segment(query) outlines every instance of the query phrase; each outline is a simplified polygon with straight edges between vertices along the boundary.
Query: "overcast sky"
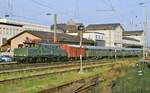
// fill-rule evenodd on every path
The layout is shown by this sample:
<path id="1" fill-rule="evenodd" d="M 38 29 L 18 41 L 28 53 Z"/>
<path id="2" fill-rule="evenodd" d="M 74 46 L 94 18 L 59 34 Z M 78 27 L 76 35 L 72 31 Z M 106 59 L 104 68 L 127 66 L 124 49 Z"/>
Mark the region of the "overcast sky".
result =
<path id="1" fill-rule="evenodd" d="M 125 29 L 126 30 L 139 30 L 143 29 L 144 9 L 144 7 L 138 4 L 144 2 L 144 0 L 0 0 L 0 17 L 4 17 L 4 15 L 9 14 L 11 15 L 10 18 L 20 20 L 22 20 L 34 22 L 48 25 L 52 24 L 52 17 L 50 16 L 46 16 L 46 13 L 58 14 L 58 23 L 64 23 L 70 19 L 72 19 L 77 22 L 81 22 L 85 24 L 85 25 L 92 24 L 112 23 L 121 23 Z M 148 1 L 148 11 L 150 11 L 150 0 L 146 0 Z M 149 18 L 150 13 L 148 13 L 148 21 L 150 20 L 150 16 Z M 148 25 L 150 24 L 149 22 Z"/>

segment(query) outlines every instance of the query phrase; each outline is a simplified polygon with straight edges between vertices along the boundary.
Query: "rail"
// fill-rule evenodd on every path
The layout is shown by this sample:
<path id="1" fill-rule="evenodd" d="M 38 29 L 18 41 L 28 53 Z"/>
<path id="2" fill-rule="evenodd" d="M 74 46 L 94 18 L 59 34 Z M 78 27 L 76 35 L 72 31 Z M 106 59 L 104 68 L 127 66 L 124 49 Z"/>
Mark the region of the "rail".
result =
<path id="1" fill-rule="evenodd" d="M 30 76 L 21 77 L 7 78 L 9 79 L 0 80 L 0 83 L 4 83 L 13 81 L 25 79 L 34 78 L 41 77 L 49 75 L 60 74 L 70 71 L 77 71 L 81 68 L 78 66 L 76 67 L 72 67 L 60 69 L 59 70 L 57 69 L 58 70 L 53 70 L 46 73 L 34 74 L 30 75 Z M 117 64 L 122 63 L 124 62 L 117 62 L 111 63 L 113 62 L 110 63 L 96 64 L 93 65 L 83 66 L 84 70 L 92 69 L 95 68 L 103 66 Z"/>

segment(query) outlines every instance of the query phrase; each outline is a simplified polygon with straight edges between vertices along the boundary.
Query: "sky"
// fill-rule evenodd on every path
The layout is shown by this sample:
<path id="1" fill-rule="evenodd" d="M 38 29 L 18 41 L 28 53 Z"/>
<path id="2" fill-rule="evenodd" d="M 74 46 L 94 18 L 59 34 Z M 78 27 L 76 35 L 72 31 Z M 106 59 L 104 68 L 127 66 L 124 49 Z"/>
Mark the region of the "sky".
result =
<path id="1" fill-rule="evenodd" d="M 57 19 L 58 23 L 64 23 L 71 19 L 78 23 L 80 22 L 86 24 L 84 25 L 93 24 L 113 23 L 121 23 L 125 30 L 142 30 L 143 28 L 144 14 L 144 6 L 138 4 L 146 1 L 143 0 L 0 0 L 0 17 L 4 17 L 4 15 L 8 14 L 10 15 L 10 19 L 14 19 L 27 21 L 37 23 L 49 25 L 53 23 L 52 16 L 47 16 L 46 13 L 57 14 Z M 150 21 L 150 0 L 147 0 L 148 8 L 148 29 L 150 29 L 150 24 L 149 19 Z M 148 33 L 148 37 L 150 35 L 149 31 Z M 150 42 L 150 40 L 147 41 Z"/>

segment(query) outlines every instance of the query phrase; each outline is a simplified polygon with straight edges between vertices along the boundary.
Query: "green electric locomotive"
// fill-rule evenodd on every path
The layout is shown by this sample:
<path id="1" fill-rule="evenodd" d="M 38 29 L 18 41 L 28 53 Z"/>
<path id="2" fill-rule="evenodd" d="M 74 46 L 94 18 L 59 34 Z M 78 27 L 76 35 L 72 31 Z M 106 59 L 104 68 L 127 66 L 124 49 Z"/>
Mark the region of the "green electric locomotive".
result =
<path id="1" fill-rule="evenodd" d="M 67 55 L 65 51 L 66 50 L 61 49 L 58 44 L 49 44 L 41 43 L 37 44 L 33 43 L 27 43 L 22 47 L 14 49 L 14 57 L 16 61 L 21 62 L 49 62 L 53 61 L 54 63 L 54 61 L 63 60 L 65 59 Z"/>

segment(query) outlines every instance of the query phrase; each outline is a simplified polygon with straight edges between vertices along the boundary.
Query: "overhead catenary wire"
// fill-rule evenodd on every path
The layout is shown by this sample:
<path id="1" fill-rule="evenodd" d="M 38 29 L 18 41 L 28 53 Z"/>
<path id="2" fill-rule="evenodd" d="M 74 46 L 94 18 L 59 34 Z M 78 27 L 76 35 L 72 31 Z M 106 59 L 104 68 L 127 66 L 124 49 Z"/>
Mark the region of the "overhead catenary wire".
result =
<path id="1" fill-rule="evenodd" d="M 12 14 L 11 17 L 18 18 L 22 18 L 28 20 L 32 20 L 37 21 L 37 19 L 29 17 L 18 15 L 16 15 Z"/>
<path id="2" fill-rule="evenodd" d="M 75 0 L 75 4 L 74 15 L 75 17 L 79 17 L 79 1 L 77 0 Z"/>
<path id="3" fill-rule="evenodd" d="M 0 9 L 0 12 L 1 14 L 5 16 L 3 17 L 16 18 L 22 18 L 28 20 L 32 20 L 37 21 L 37 19 L 30 17 L 22 15 L 14 14 L 13 9 L 13 0 L 7 0 L 7 8 L 5 8 L 6 10 L 1 11 Z M 31 1 L 40 7 L 46 8 L 49 9 L 54 10 L 59 13 L 63 15 L 65 15 L 71 17 L 75 17 L 74 15 L 68 14 L 71 12 L 67 13 L 69 12 L 60 11 L 59 9 L 53 8 L 47 5 L 46 4 L 39 1 L 33 0 L 31 0 Z M 81 19 L 76 17 L 75 20 L 76 19 L 81 20 Z M 43 15 L 45 14 L 41 14 L 39 15 Z"/>
<path id="4" fill-rule="evenodd" d="M 59 9 L 53 8 L 49 6 L 47 6 L 47 5 L 40 2 L 41 1 L 31 0 L 32 2 L 42 7 L 48 8 L 49 9 L 54 10 L 60 13 L 61 14 L 62 14 L 69 16 L 73 16 L 68 13 L 69 12 L 60 11 Z"/>
<path id="5" fill-rule="evenodd" d="M 35 19 L 30 17 L 23 16 L 14 14 L 13 11 L 13 0 L 7 0 L 7 9 L 4 11 L 0 11 L 2 14 L 3 15 L 5 16 L 3 17 L 16 18 L 22 18 L 28 20 L 34 20 L 35 22 Z"/>
<path id="6" fill-rule="evenodd" d="M 63 15 L 65 15 L 72 18 L 73 16 L 73 18 L 81 21 L 82 19 L 78 17 L 77 17 L 71 13 L 66 12 L 62 11 L 58 10 L 60 9 L 53 8 L 47 5 L 42 3 L 42 2 L 35 0 L 31 0 L 31 1 L 39 6 L 44 8 L 45 6 L 45 8 L 53 10 Z M 78 11 L 79 11 L 79 10 L 78 9 Z M 49 12 L 49 11 L 48 10 L 48 12 Z"/>
<path id="7" fill-rule="evenodd" d="M 125 27 L 126 27 L 125 24 L 124 24 L 122 19 L 114 6 L 111 0 L 107 0 L 109 3 L 110 4 L 105 3 L 108 5 L 109 5 L 114 13 L 114 15 L 115 13 L 118 18 L 118 20 L 119 20 L 121 25 Z M 104 1 L 105 1 L 105 0 L 104 0 Z"/>
<path id="8" fill-rule="evenodd" d="M 42 7 L 43 7 L 57 11 L 61 13 L 65 13 L 57 9 L 51 7 L 44 4 L 39 1 L 33 0 L 31 0 L 32 2 Z"/>

